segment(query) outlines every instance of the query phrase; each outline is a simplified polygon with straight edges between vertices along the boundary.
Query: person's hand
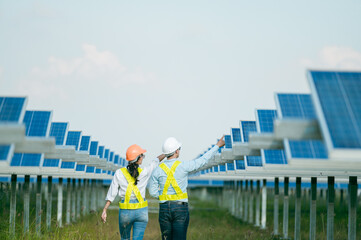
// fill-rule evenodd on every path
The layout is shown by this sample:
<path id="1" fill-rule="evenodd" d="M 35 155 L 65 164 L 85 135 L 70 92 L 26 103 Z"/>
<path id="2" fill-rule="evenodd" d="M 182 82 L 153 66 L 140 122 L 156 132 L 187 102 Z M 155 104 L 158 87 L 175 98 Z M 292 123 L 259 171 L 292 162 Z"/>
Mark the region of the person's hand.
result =
<path id="1" fill-rule="evenodd" d="M 224 134 L 219 140 L 216 145 L 220 147 L 223 147 L 225 145 L 224 136 Z"/>
<path id="2" fill-rule="evenodd" d="M 101 216 L 101 218 L 104 224 L 106 221 L 107 216 L 106 209 L 105 210 L 104 208 Z"/>
<path id="3" fill-rule="evenodd" d="M 161 162 L 165 157 L 165 154 L 162 154 L 157 157 Z"/>

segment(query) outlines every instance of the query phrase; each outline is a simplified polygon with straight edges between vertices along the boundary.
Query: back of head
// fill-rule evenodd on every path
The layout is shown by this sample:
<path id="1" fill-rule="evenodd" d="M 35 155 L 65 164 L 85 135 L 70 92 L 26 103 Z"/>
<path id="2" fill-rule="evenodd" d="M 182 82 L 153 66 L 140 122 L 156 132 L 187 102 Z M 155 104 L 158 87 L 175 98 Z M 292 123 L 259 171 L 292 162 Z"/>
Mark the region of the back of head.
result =
<path id="1" fill-rule="evenodd" d="M 182 142 L 181 144 L 177 139 L 173 137 L 168 137 L 164 142 L 162 148 L 163 154 L 165 154 L 167 158 L 168 157 L 172 156 L 175 152 L 176 151 L 182 146 Z"/>

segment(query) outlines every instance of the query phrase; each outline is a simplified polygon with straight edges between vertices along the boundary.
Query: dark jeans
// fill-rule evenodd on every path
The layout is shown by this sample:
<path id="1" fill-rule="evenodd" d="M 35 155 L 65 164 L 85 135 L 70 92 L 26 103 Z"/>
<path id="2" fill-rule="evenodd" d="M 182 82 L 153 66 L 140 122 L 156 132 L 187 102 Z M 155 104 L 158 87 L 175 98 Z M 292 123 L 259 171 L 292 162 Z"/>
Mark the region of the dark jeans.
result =
<path id="1" fill-rule="evenodd" d="M 189 226 L 189 217 L 188 204 L 182 205 L 177 203 L 173 201 L 168 201 L 160 205 L 159 216 L 159 222 L 162 235 L 162 240 L 181 240 L 186 239 L 188 224 Z"/>

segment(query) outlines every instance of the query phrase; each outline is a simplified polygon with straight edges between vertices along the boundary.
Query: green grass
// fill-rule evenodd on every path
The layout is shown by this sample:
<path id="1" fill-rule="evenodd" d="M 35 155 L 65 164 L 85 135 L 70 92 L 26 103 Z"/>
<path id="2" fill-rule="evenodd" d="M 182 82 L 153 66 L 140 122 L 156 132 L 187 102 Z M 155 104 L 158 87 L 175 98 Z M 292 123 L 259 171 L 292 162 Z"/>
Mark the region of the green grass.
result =
<path id="1" fill-rule="evenodd" d="M 190 222 L 188 230 L 188 239 L 220 239 L 224 240 L 231 239 L 277 239 L 272 236 L 273 226 L 273 193 L 271 189 L 268 193 L 267 210 L 267 230 L 261 230 L 230 215 L 227 209 L 222 208 L 211 202 L 200 201 L 194 197 L 200 194 L 196 191 L 189 191 L 191 209 L 190 214 Z M 42 235 L 38 237 L 35 233 L 35 197 L 33 193 L 31 198 L 30 233 L 24 235 L 22 218 L 23 216 L 23 205 L 21 192 L 17 196 L 16 239 L 97 239 L 120 239 L 118 225 L 118 210 L 109 210 L 107 223 L 103 224 L 100 220 L 100 212 L 91 213 L 81 219 L 76 223 L 60 228 L 56 227 L 56 192 L 53 197 L 52 228 L 48 232 L 45 226 L 45 212 L 42 214 Z M 347 233 L 348 211 L 346 198 L 341 205 L 338 197 L 335 199 L 335 216 L 334 239 L 347 239 Z M 326 198 L 318 199 L 317 206 L 317 235 L 316 239 L 326 239 L 327 219 Z M 0 239 L 8 239 L 9 203 L 3 199 L 8 199 L 8 195 L 2 193 L 1 202 L 0 225 Z M 149 213 L 149 220 L 144 239 L 161 239 L 157 213 Z M 309 199 L 304 197 L 302 200 L 301 239 L 309 239 Z M 294 233 L 294 196 L 290 195 L 289 222 L 289 237 L 293 239 Z M 279 211 L 279 233 L 282 234 L 283 197 L 280 194 Z M 361 237 L 361 209 L 359 206 L 357 218 L 357 236 Z M 42 206 L 44 212 L 46 208 L 46 202 L 43 197 Z M 152 202 L 149 207 L 155 208 L 159 204 Z M 65 222 L 65 215 L 63 222 Z"/>

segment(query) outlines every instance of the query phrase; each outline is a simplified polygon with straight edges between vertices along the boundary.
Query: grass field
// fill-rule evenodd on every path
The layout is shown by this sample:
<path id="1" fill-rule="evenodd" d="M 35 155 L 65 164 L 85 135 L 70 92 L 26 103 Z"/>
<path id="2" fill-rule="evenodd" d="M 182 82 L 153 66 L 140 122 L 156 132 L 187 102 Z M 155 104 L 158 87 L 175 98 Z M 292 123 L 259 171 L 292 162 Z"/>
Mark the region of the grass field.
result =
<path id="1" fill-rule="evenodd" d="M 230 215 L 227 209 L 224 209 L 218 206 L 213 202 L 208 202 L 201 201 L 193 196 L 197 196 L 197 192 L 189 191 L 190 201 L 190 223 L 188 231 L 188 239 L 267 239 L 278 239 L 272 236 L 273 226 L 273 192 L 271 188 L 269 191 L 267 205 L 267 230 L 261 230 Z M 52 239 L 56 240 L 61 239 L 120 239 L 118 227 L 118 211 L 115 202 L 113 205 L 113 210 L 109 210 L 107 223 L 103 224 L 100 219 L 100 212 L 92 213 L 82 218 L 76 223 L 60 228 L 56 227 L 56 201 L 54 198 L 52 227 L 50 231 L 45 230 L 45 214 L 43 214 L 42 221 L 42 234 L 40 237 L 34 234 L 35 229 L 34 214 L 34 206 L 31 204 L 30 221 L 30 232 L 24 236 L 22 226 L 22 211 L 23 204 L 20 192 L 17 199 L 16 239 Z M 335 207 L 335 214 L 334 239 L 340 240 L 347 239 L 348 208 L 346 198 L 341 203 L 339 198 L 336 198 Z M 157 201 L 150 199 L 149 204 L 150 211 L 149 220 L 144 239 L 161 239 L 160 231 L 158 222 L 157 205 Z M 327 219 L 326 198 L 318 198 L 317 207 L 317 240 L 326 239 Z M 303 196 L 302 202 L 301 239 L 309 239 L 309 199 Z M 9 204 L 3 201 L 0 221 L 0 239 L 9 239 L 8 235 L 8 216 Z M 294 219 L 294 196 L 290 195 L 289 222 L 289 237 L 293 239 Z M 283 206 L 282 195 L 280 195 L 279 210 L 279 233 L 282 234 L 282 220 Z M 361 208 L 358 206 L 357 223 L 357 236 L 361 237 Z M 46 202 L 43 200 L 43 208 L 45 212 Z"/>

